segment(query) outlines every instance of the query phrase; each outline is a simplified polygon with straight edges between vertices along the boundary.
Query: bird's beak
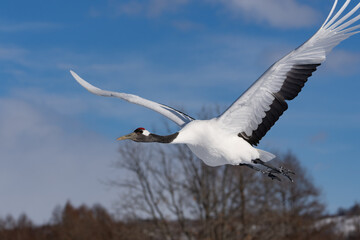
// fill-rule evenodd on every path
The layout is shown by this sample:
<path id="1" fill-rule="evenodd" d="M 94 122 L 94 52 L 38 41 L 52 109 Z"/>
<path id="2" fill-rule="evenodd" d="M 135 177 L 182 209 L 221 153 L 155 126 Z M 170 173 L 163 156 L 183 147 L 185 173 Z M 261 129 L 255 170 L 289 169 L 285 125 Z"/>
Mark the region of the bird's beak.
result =
<path id="1" fill-rule="evenodd" d="M 117 140 L 121 141 L 119 140 L 133 139 L 135 137 L 136 133 L 133 132 L 133 133 L 128 134 L 118 138 L 117 139 Z"/>

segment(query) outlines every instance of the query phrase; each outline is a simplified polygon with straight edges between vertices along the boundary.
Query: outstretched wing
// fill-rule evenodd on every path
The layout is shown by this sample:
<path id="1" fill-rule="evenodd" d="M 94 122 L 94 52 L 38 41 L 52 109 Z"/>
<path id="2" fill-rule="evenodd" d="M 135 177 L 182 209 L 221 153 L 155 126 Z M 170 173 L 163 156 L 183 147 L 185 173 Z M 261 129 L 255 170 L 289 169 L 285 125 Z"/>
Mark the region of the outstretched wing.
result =
<path id="1" fill-rule="evenodd" d="M 261 139 L 274 124 L 288 107 L 286 100 L 291 100 L 295 98 L 301 90 L 307 80 L 321 63 L 325 60 L 328 53 L 337 45 L 342 41 L 357 33 L 360 25 L 351 26 L 360 19 L 360 15 L 353 17 L 354 13 L 360 8 L 360 3 L 356 5 L 353 9 L 346 14 L 343 14 L 351 0 L 347 0 L 337 13 L 333 16 L 334 11 L 338 1 L 336 0 L 326 20 L 319 30 L 306 42 L 271 66 L 265 73 L 218 118 L 228 130 L 237 134 L 253 145 L 257 145 Z M 340 15 L 344 15 L 340 19 Z"/>
<path id="2" fill-rule="evenodd" d="M 70 72 L 77 82 L 90 92 L 97 95 L 101 96 L 110 97 L 115 97 L 120 98 L 129 102 L 143 106 L 155 111 L 163 115 L 173 121 L 180 126 L 182 126 L 191 121 L 195 119 L 182 112 L 171 107 L 151 101 L 140 97 L 135 95 L 124 93 L 108 91 L 100 89 L 90 84 L 80 77 L 74 72 L 70 70 Z"/>

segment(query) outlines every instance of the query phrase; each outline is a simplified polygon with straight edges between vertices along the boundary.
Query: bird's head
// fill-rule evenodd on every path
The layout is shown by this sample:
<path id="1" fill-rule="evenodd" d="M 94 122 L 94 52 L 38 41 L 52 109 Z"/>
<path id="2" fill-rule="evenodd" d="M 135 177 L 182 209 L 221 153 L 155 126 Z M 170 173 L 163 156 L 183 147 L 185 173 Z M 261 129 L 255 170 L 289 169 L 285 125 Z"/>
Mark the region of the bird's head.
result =
<path id="1" fill-rule="evenodd" d="M 121 137 L 117 138 L 117 140 L 124 140 L 128 139 L 132 140 L 136 142 L 147 142 L 151 140 L 149 138 L 150 134 L 151 133 L 144 128 L 140 127 L 140 128 L 135 129 L 132 133 L 125 135 Z"/>

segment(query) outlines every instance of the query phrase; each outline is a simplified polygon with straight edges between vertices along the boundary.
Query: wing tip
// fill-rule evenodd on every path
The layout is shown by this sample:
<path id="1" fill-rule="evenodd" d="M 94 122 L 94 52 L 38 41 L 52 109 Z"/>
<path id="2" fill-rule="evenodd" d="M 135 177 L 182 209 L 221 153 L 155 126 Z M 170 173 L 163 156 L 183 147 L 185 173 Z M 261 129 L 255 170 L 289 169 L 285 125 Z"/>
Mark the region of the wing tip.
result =
<path id="1" fill-rule="evenodd" d="M 74 79 L 82 86 L 90 92 L 95 93 L 93 94 L 98 94 L 98 91 L 102 89 L 100 89 L 92 85 L 83 79 L 77 74 L 72 70 L 70 70 L 70 72 Z"/>
<path id="2" fill-rule="evenodd" d="M 77 78 L 81 78 L 71 69 L 69 71 L 71 75 L 72 75 L 75 80 L 77 80 Z"/>
<path id="3" fill-rule="evenodd" d="M 72 70 L 70 68 L 70 73 L 75 80 L 82 85 L 81 83 L 85 81 L 86 80 L 84 80 L 77 74 Z"/>

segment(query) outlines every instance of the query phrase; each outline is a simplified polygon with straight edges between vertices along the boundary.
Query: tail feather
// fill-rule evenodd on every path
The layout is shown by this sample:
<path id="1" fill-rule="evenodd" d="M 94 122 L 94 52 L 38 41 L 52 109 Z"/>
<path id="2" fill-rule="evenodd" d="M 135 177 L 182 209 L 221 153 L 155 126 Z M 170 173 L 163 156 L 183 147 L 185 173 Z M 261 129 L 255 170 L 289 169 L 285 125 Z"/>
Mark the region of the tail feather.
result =
<path id="1" fill-rule="evenodd" d="M 275 158 L 276 156 L 273 154 L 269 152 L 263 150 L 257 149 L 258 153 L 259 151 L 259 156 L 260 160 L 264 161 L 265 162 L 269 161 Z"/>

